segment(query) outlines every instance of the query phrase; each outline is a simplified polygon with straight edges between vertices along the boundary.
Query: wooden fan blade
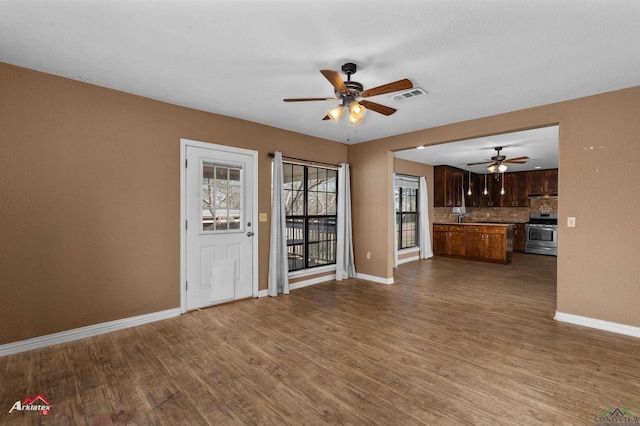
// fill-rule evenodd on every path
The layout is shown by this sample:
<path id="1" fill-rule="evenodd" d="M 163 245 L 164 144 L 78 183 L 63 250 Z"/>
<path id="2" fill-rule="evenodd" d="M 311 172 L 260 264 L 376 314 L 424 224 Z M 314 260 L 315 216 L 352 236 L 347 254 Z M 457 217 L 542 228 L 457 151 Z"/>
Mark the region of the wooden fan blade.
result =
<path id="1" fill-rule="evenodd" d="M 472 163 L 468 163 L 467 166 L 480 165 L 486 164 L 490 164 L 494 162 L 492 161 L 488 161 L 484 162 L 480 162 Z"/>
<path id="2" fill-rule="evenodd" d="M 336 98 L 287 98 L 282 100 L 285 102 L 295 102 L 314 101 L 335 100 L 340 100 Z"/>
<path id="3" fill-rule="evenodd" d="M 329 70 L 319 70 L 327 79 L 333 86 L 337 92 L 342 93 L 348 95 L 349 92 L 340 75 L 337 71 Z"/>
<path id="4" fill-rule="evenodd" d="M 506 163 L 513 162 L 514 160 L 517 161 L 527 160 L 530 158 L 526 156 L 521 156 L 523 157 L 516 157 L 504 160 L 504 162 L 508 162 Z"/>
<path id="5" fill-rule="evenodd" d="M 393 108 L 383 105 L 369 101 L 363 100 L 359 102 L 359 103 L 367 109 L 371 110 L 378 113 L 388 116 L 396 112 L 397 110 Z"/>
<path id="6" fill-rule="evenodd" d="M 326 120 L 330 120 L 330 119 L 329 115 L 325 115 L 322 119 L 323 121 Z"/>
<path id="7" fill-rule="evenodd" d="M 517 164 L 526 164 L 527 161 L 525 160 L 507 160 L 502 163 Z"/>
<path id="8" fill-rule="evenodd" d="M 360 92 L 360 96 L 364 97 L 368 97 L 393 92 L 401 90 L 405 90 L 413 88 L 413 85 L 411 81 L 407 79 L 403 79 L 398 81 L 379 86 Z"/>

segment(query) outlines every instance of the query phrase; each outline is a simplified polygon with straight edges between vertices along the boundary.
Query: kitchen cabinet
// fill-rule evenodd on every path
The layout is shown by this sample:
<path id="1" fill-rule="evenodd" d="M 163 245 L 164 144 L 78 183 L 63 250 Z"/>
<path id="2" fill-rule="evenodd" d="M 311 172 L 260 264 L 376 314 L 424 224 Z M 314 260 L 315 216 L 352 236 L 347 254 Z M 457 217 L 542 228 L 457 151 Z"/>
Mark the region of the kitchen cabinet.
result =
<path id="1" fill-rule="evenodd" d="M 484 232 L 485 226 L 476 225 L 467 225 L 465 245 L 465 257 L 472 259 L 482 259 L 485 257 L 486 247 L 485 236 Z"/>
<path id="2" fill-rule="evenodd" d="M 433 242 L 434 240 L 433 250 L 435 255 L 441 255 L 457 257 L 465 257 L 465 225 L 451 225 L 433 224 Z"/>
<path id="3" fill-rule="evenodd" d="M 557 195 L 558 189 L 558 170 L 554 169 L 525 172 L 518 172 L 487 174 L 486 179 L 487 195 L 484 194 L 485 182 L 485 175 L 472 173 L 469 180 L 469 172 L 449 166 L 435 166 L 434 171 L 434 207 L 458 207 L 462 205 L 463 192 L 466 207 L 527 207 L 529 203 L 528 196 L 533 195 Z M 503 178 L 505 193 L 501 195 L 502 183 Z M 467 194 L 470 184 L 472 189 L 472 195 Z"/>
<path id="4" fill-rule="evenodd" d="M 434 166 L 434 207 L 458 207 L 462 206 L 462 194 L 463 170 L 448 166 Z"/>
<path id="5" fill-rule="evenodd" d="M 513 225 L 482 225 L 470 224 L 465 226 L 465 258 L 472 260 L 479 260 L 507 264 L 511 262 L 513 247 Z"/>
<path id="6" fill-rule="evenodd" d="M 501 207 L 524 207 L 528 206 L 527 178 L 528 172 L 516 172 L 514 173 L 507 173 L 504 175 L 505 183 L 505 194 L 501 200 Z"/>
<path id="7" fill-rule="evenodd" d="M 480 207 L 480 197 L 483 189 L 481 180 L 479 175 L 469 172 L 465 172 L 463 176 L 463 189 L 465 196 L 465 207 Z M 471 189 L 471 195 L 467 194 L 470 187 Z"/>
<path id="8" fill-rule="evenodd" d="M 525 228 L 523 223 L 517 223 L 513 225 L 513 250 L 516 251 L 524 252 L 525 246 Z"/>
<path id="9" fill-rule="evenodd" d="M 486 182 L 487 194 L 482 193 L 480 200 L 480 207 L 501 207 L 501 198 L 503 197 L 500 192 L 502 185 L 502 174 L 498 173 L 499 174 L 487 174 Z M 483 184 L 482 191 L 484 191 L 484 174 L 483 177 Z"/>
<path id="10" fill-rule="evenodd" d="M 536 170 L 527 173 L 527 189 L 528 195 L 557 195 L 558 191 L 558 169 L 550 169 L 548 170 Z"/>
<path id="11" fill-rule="evenodd" d="M 515 172 L 513 173 L 506 173 L 503 175 L 500 173 L 487 175 L 487 184 L 488 194 L 481 196 L 480 207 L 527 207 L 529 203 L 528 200 L 528 176 L 529 172 Z M 500 194 L 503 187 L 504 187 L 504 194 Z M 504 179 L 504 185 L 503 184 L 502 179 Z"/>
<path id="12" fill-rule="evenodd" d="M 506 264 L 510 263 L 513 250 L 513 225 L 501 224 L 484 225 L 480 224 L 463 224 L 457 225 L 433 224 L 433 238 L 434 242 L 433 249 L 435 255 L 439 255 Z"/>

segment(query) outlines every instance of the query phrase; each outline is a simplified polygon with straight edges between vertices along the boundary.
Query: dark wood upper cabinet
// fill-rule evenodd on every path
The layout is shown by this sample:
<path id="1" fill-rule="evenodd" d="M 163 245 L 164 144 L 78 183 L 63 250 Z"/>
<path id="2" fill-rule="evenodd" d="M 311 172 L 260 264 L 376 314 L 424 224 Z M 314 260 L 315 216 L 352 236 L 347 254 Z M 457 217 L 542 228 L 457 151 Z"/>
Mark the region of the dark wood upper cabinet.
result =
<path id="1" fill-rule="evenodd" d="M 527 177 L 527 172 L 517 172 L 513 173 L 508 173 L 504 175 L 505 181 L 505 194 L 502 199 L 501 206 L 504 207 L 524 207 L 528 206 Z"/>
<path id="2" fill-rule="evenodd" d="M 465 200 L 465 207 L 480 207 L 480 197 L 482 189 L 480 187 L 480 182 L 478 179 L 478 175 L 467 171 L 463 175 L 462 189 L 463 189 Z M 471 189 L 471 194 L 469 194 L 469 189 Z"/>
<path id="3" fill-rule="evenodd" d="M 557 195 L 558 191 L 558 169 L 550 169 L 548 170 L 536 170 L 527 173 L 527 189 L 528 195 Z"/>
<path id="4" fill-rule="evenodd" d="M 434 166 L 434 207 L 458 207 L 462 206 L 462 198 L 463 170 L 448 166 Z"/>
<path id="5" fill-rule="evenodd" d="M 529 203 L 528 197 L 534 195 L 558 195 L 558 170 L 554 169 L 523 172 L 514 172 L 502 174 L 478 174 L 472 173 L 469 177 L 469 172 L 450 166 L 435 166 L 434 171 L 434 195 L 435 207 L 461 207 L 464 192 L 465 207 L 527 207 Z M 471 185 L 472 195 L 466 194 Z M 484 194 L 485 184 L 485 175 L 487 194 Z M 504 194 L 500 193 L 504 185 Z"/>
<path id="6" fill-rule="evenodd" d="M 486 174 L 486 184 L 487 194 L 484 194 L 484 174 L 482 180 L 482 186 L 480 200 L 480 207 L 501 207 L 501 200 L 503 197 L 500 193 L 502 186 L 502 174 Z"/>

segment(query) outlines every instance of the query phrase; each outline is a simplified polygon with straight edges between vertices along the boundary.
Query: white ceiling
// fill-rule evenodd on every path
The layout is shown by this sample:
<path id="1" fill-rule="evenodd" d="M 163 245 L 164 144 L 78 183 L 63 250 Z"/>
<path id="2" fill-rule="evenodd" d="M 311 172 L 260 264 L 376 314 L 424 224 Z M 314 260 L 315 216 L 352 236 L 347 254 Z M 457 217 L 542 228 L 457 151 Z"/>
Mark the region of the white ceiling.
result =
<path id="1" fill-rule="evenodd" d="M 481 174 L 486 172 L 486 168 L 489 164 L 483 165 L 467 166 L 468 163 L 490 161 L 491 157 L 496 155 L 495 147 L 502 147 L 500 154 L 506 156 L 507 159 L 525 156 L 530 157 L 525 164 L 507 164 L 509 172 L 525 171 L 537 169 L 549 169 L 558 168 L 558 125 L 542 128 L 496 135 L 424 147 L 423 149 L 414 149 L 396 152 L 395 157 L 431 165 L 447 165 Z"/>
<path id="2" fill-rule="evenodd" d="M 640 0 L 454 0 L 353 0 L 348 2 L 335 0 L 199 0 L 0 0 L 0 61 L 209 112 L 236 117 L 292 131 L 351 144 L 460 121 L 640 85 Z M 284 103 L 283 97 L 332 97 L 334 91 L 319 69 L 338 69 L 348 60 L 359 65 L 354 79 L 369 88 L 407 77 L 429 95 L 398 103 L 385 94 L 369 99 L 399 110 L 389 118 L 370 111 L 358 127 L 321 120 L 334 101 Z"/>

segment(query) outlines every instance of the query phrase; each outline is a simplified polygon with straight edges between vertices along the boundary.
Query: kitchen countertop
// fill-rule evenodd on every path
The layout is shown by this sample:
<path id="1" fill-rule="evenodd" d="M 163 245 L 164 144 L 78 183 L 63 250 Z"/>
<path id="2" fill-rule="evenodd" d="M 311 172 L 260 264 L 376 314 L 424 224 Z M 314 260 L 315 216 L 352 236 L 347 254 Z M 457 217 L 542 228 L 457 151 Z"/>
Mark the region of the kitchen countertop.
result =
<path id="1" fill-rule="evenodd" d="M 479 226 L 477 225 L 484 226 L 508 226 L 513 225 L 513 223 L 491 222 L 466 222 L 464 223 L 460 223 L 457 225 L 472 225 Z"/>
<path id="2" fill-rule="evenodd" d="M 526 222 L 503 222 L 493 221 L 490 221 L 486 222 L 464 222 L 460 223 L 456 222 L 440 222 L 432 223 L 435 225 L 483 225 L 502 226 L 518 224 L 523 224 Z"/>

